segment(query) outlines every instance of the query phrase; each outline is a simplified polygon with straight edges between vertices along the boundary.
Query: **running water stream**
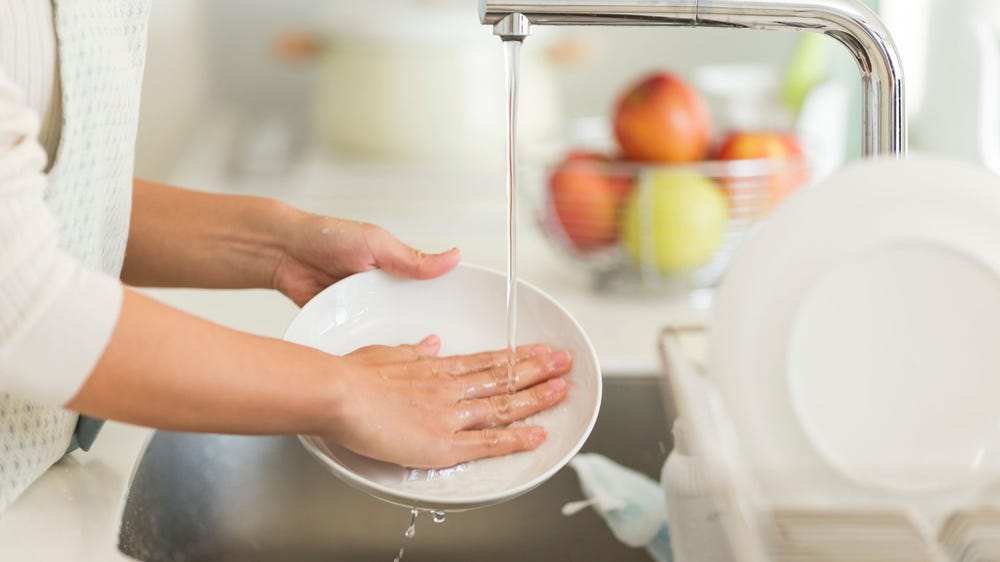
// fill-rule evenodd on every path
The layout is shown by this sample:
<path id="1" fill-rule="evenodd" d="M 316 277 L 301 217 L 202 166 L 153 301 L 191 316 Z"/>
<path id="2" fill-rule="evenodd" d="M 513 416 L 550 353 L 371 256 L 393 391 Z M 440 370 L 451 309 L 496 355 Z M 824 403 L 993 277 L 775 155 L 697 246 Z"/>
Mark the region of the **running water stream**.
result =
<path id="1" fill-rule="evenodd" d="M 516 392 L 515 362 L 517 311 L 517 224 L 517 161 L 516 140 L 519 61 L 521 40 L 503 40 L 505 66 L 506 102 L 506 122 L 507 128 L 506 151 L 507 225 L 506 327 L 508 360 L 506 391 L 510 394 Z M 420 510 L 413 508 L 411 512 L 410 523 L 404 534 L 406 539 L 412 539 L 415 535 L 415 524 Z M 435 511 L 431 516 L 435 523 L 445 522 L 445 512 Z M 393 562 L 402 562 L 405 547 L 401 547 Z"/>
<path id="2" fill-rule="evenodd" d="M 516 389 L 515 371 L 516 324 L 517 316 L 517 224 L 517 144 L 516 140 L 519 64 L 521 40 L 503 40 L 505 65 L 506 101 L 506 124 L 507 128 L 506 149 L 507 222 L 507 281 L 506 304 L 508 362 L 507 391 L 511 395 Z"/>

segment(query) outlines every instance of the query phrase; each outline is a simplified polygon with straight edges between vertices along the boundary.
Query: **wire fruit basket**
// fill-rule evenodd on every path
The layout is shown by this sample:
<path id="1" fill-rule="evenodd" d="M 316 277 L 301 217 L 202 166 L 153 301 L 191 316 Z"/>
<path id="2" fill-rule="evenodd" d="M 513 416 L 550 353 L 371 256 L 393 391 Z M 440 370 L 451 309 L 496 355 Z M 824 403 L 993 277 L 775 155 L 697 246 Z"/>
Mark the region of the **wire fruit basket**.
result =
<path id="1" fill-rule="evenodd" d="M 541 227 L 548 240 L 590 272 L 595 289 L 605 291 L 704 294 L 717 284 L 737 247 L 757 223 L 787 195 L 806 183 L 810 177 L 806 158 L 797 155 L 780 158 L 705 161 L 687 164 L 665 164 L 616 161 L 595 152 L 574 151 L 560 163 L 548 169 L 540 212 Z"/>

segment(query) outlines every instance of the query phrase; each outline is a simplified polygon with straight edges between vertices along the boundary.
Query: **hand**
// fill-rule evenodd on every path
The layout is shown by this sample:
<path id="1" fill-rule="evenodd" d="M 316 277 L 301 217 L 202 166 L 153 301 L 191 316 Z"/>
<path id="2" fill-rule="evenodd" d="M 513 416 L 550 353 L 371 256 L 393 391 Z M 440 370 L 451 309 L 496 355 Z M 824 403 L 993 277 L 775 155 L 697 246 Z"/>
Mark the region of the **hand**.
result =
<path id="1" fill-rule="evenodd" d="M 289 297 L 300 307 L 329 285 L 352 274 L 379 268 L 398 276 L 419 279 L 433 278 L 448 272 L 459 263 L 460 251 L 454 249 L 438 254 L 426 254 L 403 243 L 384 230 L 374 225 L 315 215 L 303 215 L 296 223 L 289 240 L 272 276 L 272 286 Z"/>
<path id="2" fill-rule="evenodd" d="M 345 356 L 343 392 L 335 430 L 324 436 L 355 452 L 376 459 L 416 468 L 442 468 L 477 459 L 533 449 L 546 439 L 545 429 L 539 426 L 509 428 L 505 426 L 556 405 L 566 397 L 569 386 L 562 376 L 569 372 L 573 361 L 567 351 L 551 351 L 546 345 L 525 346 L 517 349 L 514 379 L 517 393 L 507 393 L 508 355 L 506 350 L 451 357 L 436 357 L 441 343 L 435 335 L 415 345 L 365 347 Z"/>

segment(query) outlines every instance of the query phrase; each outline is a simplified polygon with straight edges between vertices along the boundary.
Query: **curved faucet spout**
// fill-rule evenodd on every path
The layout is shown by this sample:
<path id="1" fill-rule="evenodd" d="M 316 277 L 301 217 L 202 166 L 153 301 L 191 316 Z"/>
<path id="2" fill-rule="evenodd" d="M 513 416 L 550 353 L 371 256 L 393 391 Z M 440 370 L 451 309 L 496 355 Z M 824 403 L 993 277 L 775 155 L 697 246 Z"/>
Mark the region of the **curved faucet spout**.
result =
<path id="1" fill-rule="evenodd" d="M 856 60 L 863 84 L 863 152 L 866 157 L 905 155 L 907 146 L 903 73 L 898 52 L 887 29 L 875 13 L 858 0 L 531 0 L 480 0 L 480 19 L 485 24 L 494 25 L 498 35 L 504 26 L 497 24 L 513 14 L 522 16 L 533 25 L 651 25 L 734 28 L 817 32 L 833 37 L 845 46 Z M 525 23 L 523 38 L 529 28 Z"/>

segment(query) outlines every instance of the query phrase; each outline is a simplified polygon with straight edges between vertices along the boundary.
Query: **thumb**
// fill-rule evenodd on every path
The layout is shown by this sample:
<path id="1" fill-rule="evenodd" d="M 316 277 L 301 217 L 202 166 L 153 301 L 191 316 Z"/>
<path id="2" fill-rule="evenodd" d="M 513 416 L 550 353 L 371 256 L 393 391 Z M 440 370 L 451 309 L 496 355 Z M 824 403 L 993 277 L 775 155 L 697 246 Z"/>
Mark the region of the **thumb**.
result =
<path id="1" fill-rule="evenodd" d="M 392 274 L 403 277 L 417 279 L 431 279 L 447 273 L 459 263 L 461 256 L 460 252 L 456 247 L 445 252 L 434 254 L 426 254 L 403 243 L 387 232 L 380 230 L 375 239 L 369 242 L 376 266 Z"/>

